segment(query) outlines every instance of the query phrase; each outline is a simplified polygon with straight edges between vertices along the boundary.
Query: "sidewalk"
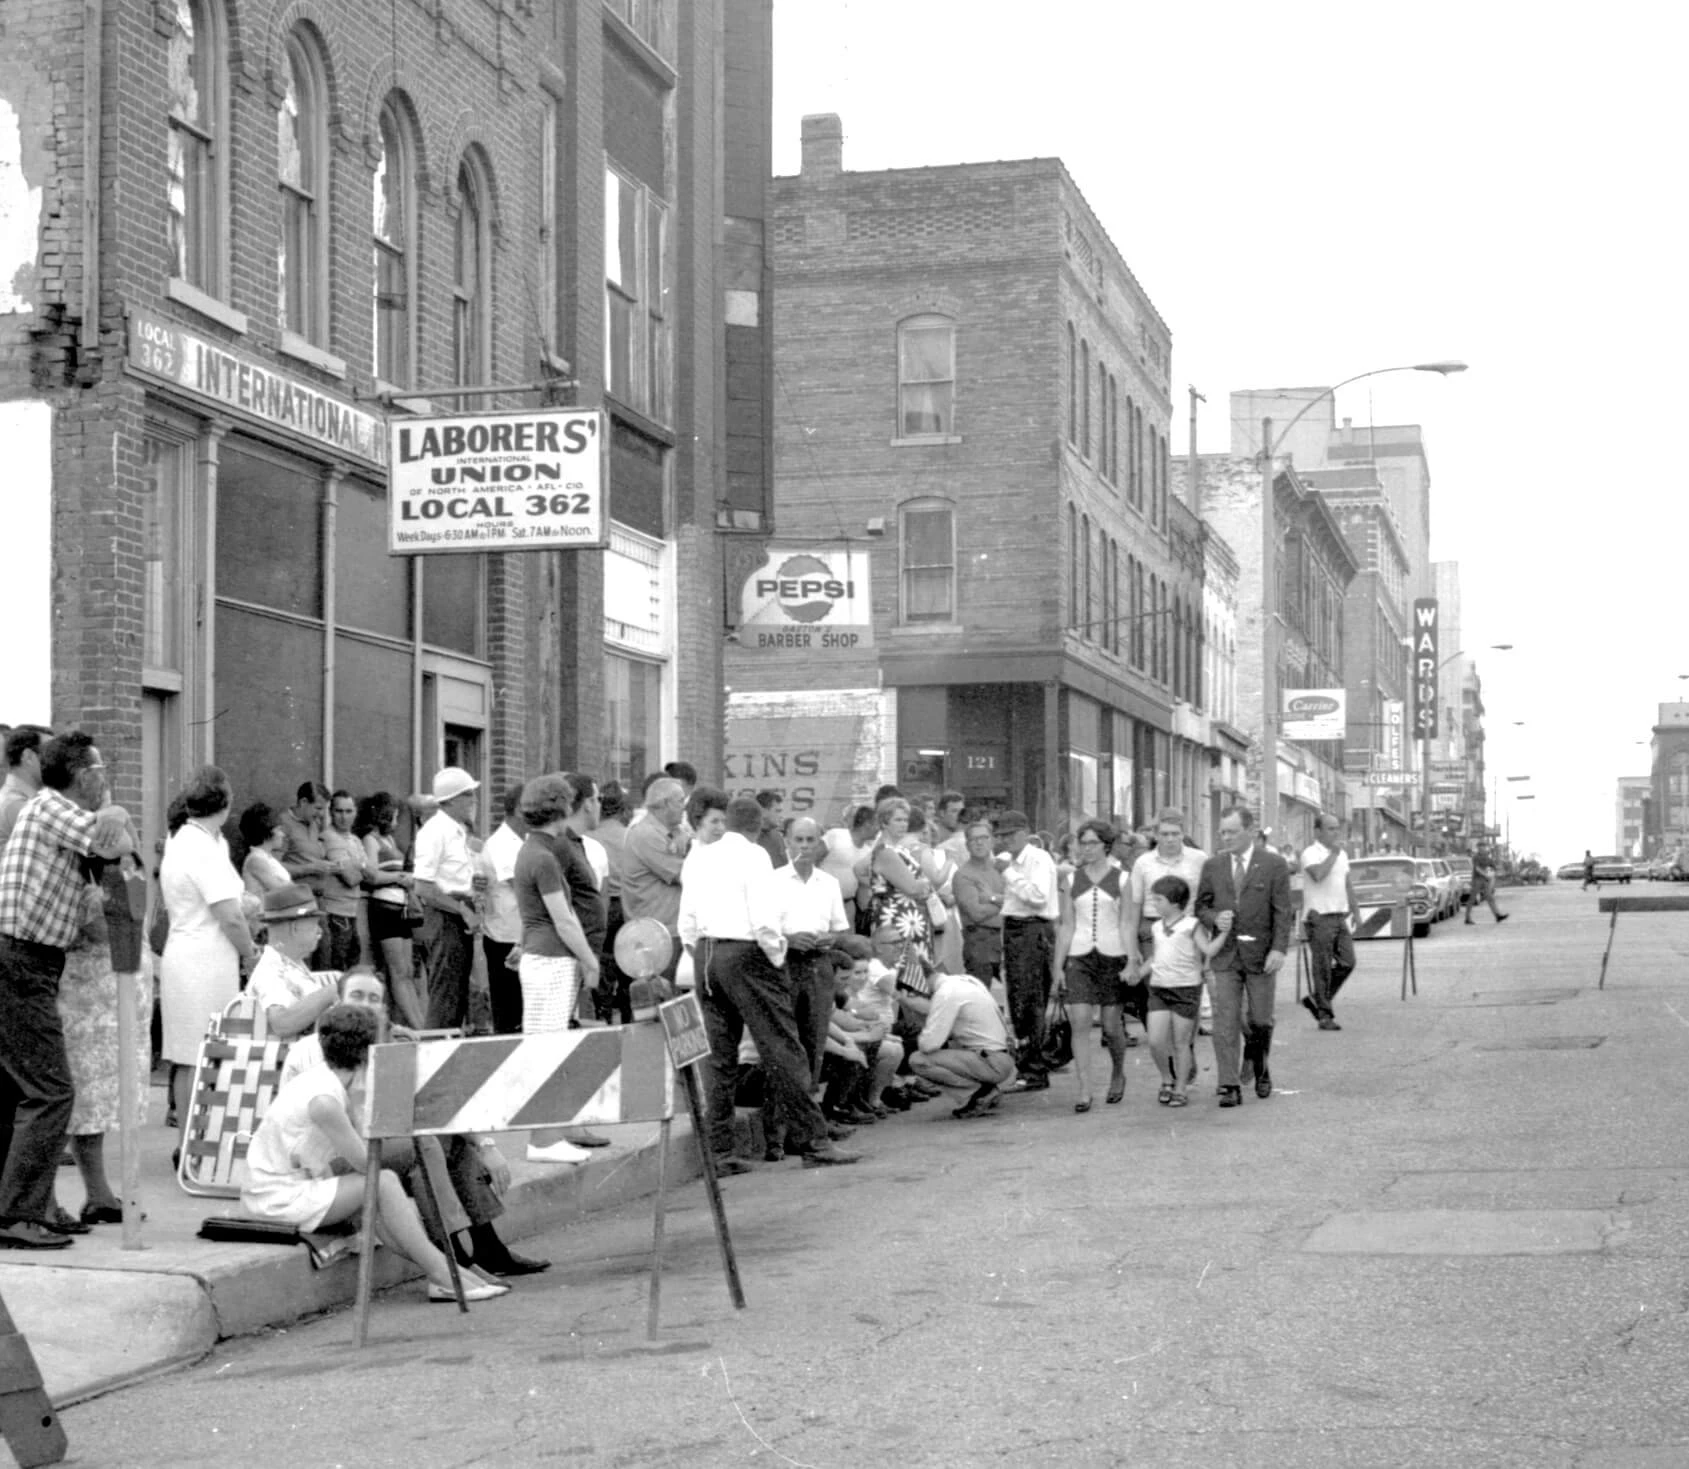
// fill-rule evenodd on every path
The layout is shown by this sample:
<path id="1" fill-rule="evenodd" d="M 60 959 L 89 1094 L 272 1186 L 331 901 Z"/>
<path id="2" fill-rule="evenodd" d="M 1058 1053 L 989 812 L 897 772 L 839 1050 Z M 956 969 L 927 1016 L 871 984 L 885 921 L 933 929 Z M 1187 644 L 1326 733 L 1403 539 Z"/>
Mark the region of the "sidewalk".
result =
<path id="1" fill-rule="evenodd" d="M 143 1250 L 124 1251 L 120 1226 L 99 1226 L 63 1251 L 0 1254 L 0 1295 L 31 1347 L 51 1398 L 58 1408 L 200 1357 L 220 1339 L 261 1331 L 352 1303 L 358 1256 L 348 1255 L 321 1271 L 313 1269 L 304 1245 L 212 1243 L 195 1237 L 204 1217 L 237 1211 L 238 1200 L 194 1197 L 180 1190 L 169 1162 L 177 1136 L 163 1127 L 164 1091 L 152 1088 L 150 1123 L 142 1132 L 139 1201 L 149 1217 L 142 1226 Z M 656 1191 L 660 1123 L 592 1128 L 613 1140 L 580 1165 L 528 1165 L 525 1133 L 499 1135 L 513 1177 L 497 1230 L 510 1243 Z M 668 1179 L 671 1190 L 701 1175 L 683 1105 L 672 1127 Z M 384 1249 L 378 1253 L 377 1287 L 386 1288 L 418 1274 Z M 84 1200 L 80 1179 L 68 1166 L 58 1172 L 59 1201 L 74 1214 Z M 107 1138 L 108 1168 L 115 1180 L 118 1162 L 116 1134 Z"/>

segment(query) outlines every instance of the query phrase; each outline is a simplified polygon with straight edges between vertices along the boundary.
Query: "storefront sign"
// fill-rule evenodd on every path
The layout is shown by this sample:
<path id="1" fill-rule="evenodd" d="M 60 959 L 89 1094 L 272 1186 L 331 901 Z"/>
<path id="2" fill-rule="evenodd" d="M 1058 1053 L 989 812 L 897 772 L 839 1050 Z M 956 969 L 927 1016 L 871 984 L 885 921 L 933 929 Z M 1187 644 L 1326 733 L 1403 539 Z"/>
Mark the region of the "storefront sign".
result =
<path id="1" fill-rule="evenodd" d="M 1405 736 L 1405 701 L 1388 699 L 1383 701 L 1384 743 L 1384 765 L 1390 768 L 1401 768 L 1406 762 Z"/>
<path id="2" fill-rule="evenodd" d="M 873 647 L 870 593 L 870 558 L 867 552 L 770 549 L 761 565 L 748 575 L 742 587 L 739 638 L 743 648 L 772 652 L 837 655 L 861 651 Z"/>
<path id="3" fill-rule="evenodd" d="M 1346 734 L 1346 691 L 1342 688 L 1329 689 L 1286 689 L 1282 691 L 1282 708 L 1281 733 L 1283 738 L 1294 741 L 1312 741 L 1342 739 Z"/>
<path id="4" fill-rule="evenodd" d="M 1439 661 L 1438 599 L 1421 598 L 1414 601 L 1412 662 L 1413 666 L 1413 736 L 1425 740 L 1438 738 L 1437 704 Z"/>
<path id="5" fill-rule="evenodd" d="M 537 409 L 525 411 L 394 420 L 389 427 L 389 551 L 394 554 L 600 548 L 606 545 L 609 520 L 606 510 L 608 439 L 602 412 L 590 409 Z"/>
<path id="6" fill-rule="evenodd" d="M 261 423 L 283 429 L 344 454 L 379 466 L 387 462 L 386 419 L 349 405 L 311 385 L 230 352 L 220 344 L 138 310 L 129 317 L 128 366 Z"/>
<path id="7" fill-rule="evenodd" d="M 843 806 L 853 800 L 866 800 L 883 778 L 881 771 L 885 718 L 882 694 L 876 689 L 734 693 L 728 698 L 723 783 L 731 795 L 751 795 L 770 789 L 782 795 L 785 815 L 815 815 L 826 827 L 835 823 Z"/>

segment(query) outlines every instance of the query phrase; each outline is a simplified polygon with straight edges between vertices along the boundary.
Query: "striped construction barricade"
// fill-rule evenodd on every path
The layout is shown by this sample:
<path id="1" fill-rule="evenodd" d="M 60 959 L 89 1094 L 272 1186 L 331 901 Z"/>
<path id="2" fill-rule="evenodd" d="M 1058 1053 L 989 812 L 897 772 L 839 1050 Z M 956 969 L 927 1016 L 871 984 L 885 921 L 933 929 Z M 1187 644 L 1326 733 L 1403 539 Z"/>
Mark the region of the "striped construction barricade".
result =
<path id="1" fill-rule="evenodd" d="M 668 1155 L 677 1075 L 667 1035 L 692 1032 L 691 1022 L 665 1024 L 646 1023 L 524 1035 L 381 1044 L 370 1049 L 362 1128 L 368 1143 L 365 1192 L 360 1231 L 361 1260 L 354 1316 L 354 1345 L 365 1344 L 373 1282 L 373 1253 L 378 1176 L 384 1139 L 659 1121 L 660 1125 L 648 1330 L 654 1339 L 658 1325 Z M 691 1070 L 695 1055 L 681 1072 L 699 1146 L 730 1291 L 737 1308 L 744 1306 L 710 1151 L 705 1142 L 696 1079 Z M 687 995 L 663 1008 L 691 1006 L 700 1032 L 703 1017 L 695 996 Z M 467 1311 L 454 1257 L 446 1252 L 461 1311 Z"/>
<path id="2" fill-rule="evenodd" d="M 1401 999 L 1405 1001 L 1410 989 L 1417 996 L 1417 973 L 1413 919 L 1410 904 L 1404 900 L 1391 904 L 1359 905 L 1359 921 L 1354 931 L 1354 939 L 1399 939 L 1403 940 L 1401 983 Z"/>

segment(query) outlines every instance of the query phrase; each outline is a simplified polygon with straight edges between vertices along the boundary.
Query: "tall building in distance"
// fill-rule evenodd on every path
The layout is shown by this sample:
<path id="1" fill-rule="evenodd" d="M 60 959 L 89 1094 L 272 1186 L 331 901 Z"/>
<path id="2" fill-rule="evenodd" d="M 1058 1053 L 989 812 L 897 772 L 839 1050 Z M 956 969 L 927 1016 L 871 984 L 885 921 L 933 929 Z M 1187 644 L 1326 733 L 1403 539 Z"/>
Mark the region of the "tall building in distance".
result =
<path id="1" fill-rule="evenodd" d="M 119 800 L 142 812 L 149 842 L 188 770 L 210 760 L 227 768 L 239 799 L 287 805 L 301 780 L 407 793 L 448 762 L 469 767 L 491 787 L 559 765 L 637 779 L 668 757 L 719 765 L 722 545 L 768 522 L 772 312 L 764 231 L 771 146 L 771 24 L 768 0 L 524 0 L 486 5 L 255 5 L 203 0 L 100 6 L 45 0 L 7 14 L 0 96 L 18 116 L 28 185 L 13 216 L 20 258 L 0 259 L 0 402 L 13 436 L 14 561 L 53 569 L 52 605 L 33 597 L 12 626 L 17 641 L 50 649 L 50 707 L 8 708 L 9 717 L 81 723 L 99 737 Z M 607 549 L 388 555 L 388 426 L 409 416 L 550 405 L 603 409 L 611 523 Z"/>
<path id="2" fill-rule="evenodd" d="M 1650 855 L 1646 850 L 1647 808 L 1651 799 L 1653 784 L 1651 775 L 1619 777 L 1616 792 L 1614 852 L 1621 856 L 1633 858 Z"/>
<path id="3" fill-rule="evenodd" d="M 773 181 L 777 400 L 775 528 L 769 570 L 791 567 L 792 606 L 754 611 L 729 659 L 729 748 L 735 775 L 823 806 L 871 791 L 874 765 L 914 796 L 958 788 L 980 809 L 1019 808 L 1053 831 L 1095 814 L 1138 824 L 1169 803 L 1197 809 L 1206 834 L 1216 766 L 1204 673 L 1210 634 L 1203 598 L 1204 530 L 1174 499 L 1169 478 L 1171 330 L 1059 159 L 848 172 L 839 117 L 804 118 L 801 174 Z M 865 594 L 854 641 L 827 640 L 829 583 Z M 801 751 L 817 776 L 780 775 L 785 751 Z"/>
<path id="4" fill-rule="evenodd" d="M 1674 701 L 1659 704 L 1650 746 L 1651 824 L 1645 835 L 1656 841 L 1652 851 L 1673 851 L 1689 845 L 1689 702 Z"/>

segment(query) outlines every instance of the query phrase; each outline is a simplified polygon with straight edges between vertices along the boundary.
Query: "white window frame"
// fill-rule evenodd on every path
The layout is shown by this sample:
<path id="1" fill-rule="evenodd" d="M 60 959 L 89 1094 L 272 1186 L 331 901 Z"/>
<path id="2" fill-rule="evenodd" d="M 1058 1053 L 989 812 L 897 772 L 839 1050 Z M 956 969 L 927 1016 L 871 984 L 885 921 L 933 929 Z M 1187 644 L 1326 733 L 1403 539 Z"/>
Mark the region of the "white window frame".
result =
<path id="1" fill-rule="evenodd" d="M 906 318 L 898 323 L 896 334 L 897 378 L 898 382 L 895 433 L 896 442 L 906 443 L 918 441 L 960 442 L 956 432 L 956 377 L 957 333 L 955 319 L 940 313 L 924 313 Z M 908 334 L 915 331 L 927 332 L 942 329 L 948 334 L 948 372 L 943 377 L 915 378 L 907 376 L 904 348 Z M 938 428 L 910 430 L 905 405 L 905 389 L 927 389 L 947 384 L 949 388 L 948 406 Z"/>
<path id="2" fill-rule="evenodd" d="M 328 248 L 331 192 L 327 118 L 330 103 L 321 46 L 304 27 L 295 27 L 286 37 L 284 53 L 288 84 L 277 114 L 279 220 L 277 239 L 277 313 L 285 349 L 290 340 L 326 349 L 328 332 Z M 281 156 L 290 97 L 296 108 L 296 122 L 291 131 L 299 152 L 299 177 L 292 180 Z"/>
<path id="3" fill-rule="evenodd" d="M 933 497 L 909 501 L 900 506 L 898 514 L 899 548 L 899 623 L 907 625 L 955 624 L 958 617 L 957 559 L 956 552 L 956 506 L 951 500 Z M 915 566 L 910 564 L 908 522 L 912 514 L 942 511 L 949 517 L 949 563 L 932 563 Z M 911 573 L 947 569 L 949 576 L 948 608 L 942 613 L 910 613 L 909 584 Z"/>
<path id="4" fill-rule="evenodd" d="M 373 271 L 371 286 L 372 335 L 371 362 L 376 378 L 389 386 L 401 388 L 414 385 L 416 356 L 416 250 L 419 220 L 416 181 L 416 141 L 408 109 L 397 92 L 385 100 L 379 117 L 377 137 L 383 155 L 371 180 L 371 256 Z M 397 330 L 398 356 L 383 362 L 383 261 L 396 262 L 403 304 L 393 309 L 404 314 Z M 377 226 L 374 210 L 382 200 L 381 169 L 397 181 L 396 203 L 398 243 L 387 238 Z M 388 149 L 386 135 L 390 130 L 395 147 Z"/>

